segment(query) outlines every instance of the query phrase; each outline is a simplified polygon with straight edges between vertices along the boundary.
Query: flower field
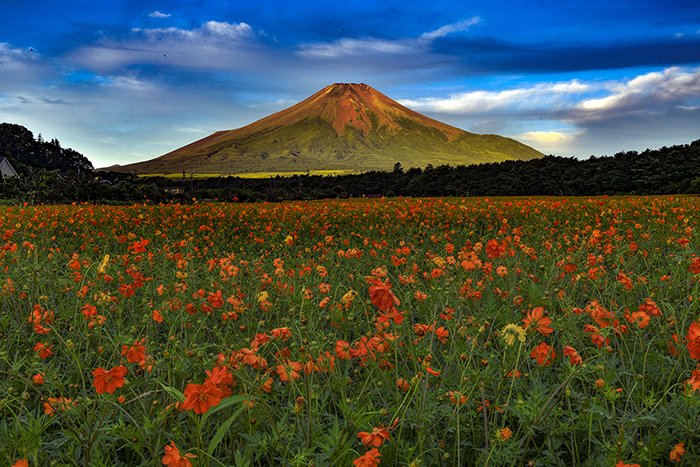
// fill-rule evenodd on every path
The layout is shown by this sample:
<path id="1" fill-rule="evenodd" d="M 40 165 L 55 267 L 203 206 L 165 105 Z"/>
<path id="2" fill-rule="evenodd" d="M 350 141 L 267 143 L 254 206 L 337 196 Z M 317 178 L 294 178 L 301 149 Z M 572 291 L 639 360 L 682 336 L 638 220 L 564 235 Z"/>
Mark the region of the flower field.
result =
<path id="1" fill-rule="evenodd" d="M 697 465 L 700 460 L 700 241 L 697 233 L 700 197 L 624 197 L 620 198 L 494 199 L 387 199 L 251 204 L 0 206 L 0 465 L 168 465 L 172 466 L 265 465 L 543 465 Z"/>

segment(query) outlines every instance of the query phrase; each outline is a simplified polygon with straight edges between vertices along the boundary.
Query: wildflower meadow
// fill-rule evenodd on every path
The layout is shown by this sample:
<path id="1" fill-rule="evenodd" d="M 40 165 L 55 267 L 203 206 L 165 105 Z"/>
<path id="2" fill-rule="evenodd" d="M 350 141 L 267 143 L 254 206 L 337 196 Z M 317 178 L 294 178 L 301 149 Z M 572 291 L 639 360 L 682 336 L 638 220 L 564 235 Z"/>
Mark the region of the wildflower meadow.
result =
<path id="1" fill-rule="evenodd" d="M 700 259 L 699 197 L 361 199 L 253 204 L 201 202 L 183 204 L 0 206 L 0 465 L 167 466 L 277 465 L 356 466 L 397 465 L 616 466 L 697 465 L 700 461 Z"/>

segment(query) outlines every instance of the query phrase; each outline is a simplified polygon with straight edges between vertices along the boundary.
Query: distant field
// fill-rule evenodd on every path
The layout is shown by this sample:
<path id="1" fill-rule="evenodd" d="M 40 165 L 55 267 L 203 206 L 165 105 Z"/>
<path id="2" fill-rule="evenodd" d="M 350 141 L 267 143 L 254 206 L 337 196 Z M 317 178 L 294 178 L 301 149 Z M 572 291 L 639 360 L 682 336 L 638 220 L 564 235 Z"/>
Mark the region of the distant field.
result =
<path id="1" fill-rule="evenodd" d="M 298 175 L 331 176 L 357 174 L 362 172 L 350 170 L 313 170 L 309 171 L 279 172 L 260 172 L 238 173 L 225 174 L 207 173 L 197 173 L 191 174 L 187 173 L 184 178 L 194 178 L 198 179 L 205 178 L 228 177 L 235 177 L 251 179 L 259 179 L 279 177 L 290 177 Z M 159 174 L 139 174 L 139 177 L 161 177 L 173 179 L 180 179 L 184 177 L 181 173 L 165 174 Z"/>

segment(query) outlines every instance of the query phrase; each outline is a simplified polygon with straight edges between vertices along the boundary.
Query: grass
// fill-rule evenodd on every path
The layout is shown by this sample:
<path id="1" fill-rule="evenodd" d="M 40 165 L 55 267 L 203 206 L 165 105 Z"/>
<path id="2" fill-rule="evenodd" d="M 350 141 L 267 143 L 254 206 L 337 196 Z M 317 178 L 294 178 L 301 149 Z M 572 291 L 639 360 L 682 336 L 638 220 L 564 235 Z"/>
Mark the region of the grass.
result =
<path id="1" fill-rule="evenodd" d="M 325 176 L 334 176 L 356 174 L 361 173 L 353 170 L 311 170 L 309 171 L 270 172 L 258 172 L 236 173 L 227 174 L 207 173 L 195 173 L 191 174 L 187 173 L 184 178 L 189 179 L 190 177 L 199 179 L 202 178 L 235 177 L 253 179 L 262 179 L 280 177 L 285 178 L 300 175 Z M 139 177 L 162 177 L 172 179 L 183 179 L 182 173 L 178 174 L 139 174 Z"/>
<path id="2" fill-rule="evenodd" d="M 0 206 L 0 465 L 27 459 L 30 465 L 156 465 L 178 459 L 184 465 L 373 465 L 376 459 L 383 465 L 666 465 L 677 459 L 690 466 L 700 462 L 700 308 L 700 248 L 697 235 L 700 198 L 672 197 L 333 200 L 314 202 L 107 206 Z"/>

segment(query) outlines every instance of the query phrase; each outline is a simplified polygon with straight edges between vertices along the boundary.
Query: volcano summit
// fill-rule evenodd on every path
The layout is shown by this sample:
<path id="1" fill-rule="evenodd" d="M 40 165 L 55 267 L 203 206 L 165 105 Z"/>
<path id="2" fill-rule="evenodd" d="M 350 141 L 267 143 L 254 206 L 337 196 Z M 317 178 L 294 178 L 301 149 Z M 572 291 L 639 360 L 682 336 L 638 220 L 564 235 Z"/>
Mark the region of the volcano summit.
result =
<path id="1" fill-rule="evenodd" d="M 405 167 L 423 167 L 427 165 L 461 165 L 508 160 L 525 160 L 542 157 L 540 152 L 515 140 L 497 135 L 483 135 L 470 133 L 430 118 L 407 108 L 365 84 L 341 83 L 328 86 L 295 105 L 239 129 L 220 131 L 152 160 L 109 168 L 114 170 L 139 174 L 152 174 L 199 173 L 228 175 L 260 172 L 275 173 L 327 170 L 350 171 L 390 170 L 398 161 Z"/>

